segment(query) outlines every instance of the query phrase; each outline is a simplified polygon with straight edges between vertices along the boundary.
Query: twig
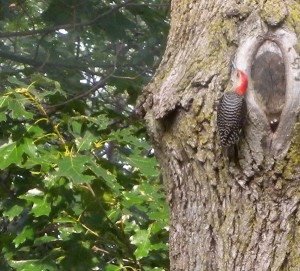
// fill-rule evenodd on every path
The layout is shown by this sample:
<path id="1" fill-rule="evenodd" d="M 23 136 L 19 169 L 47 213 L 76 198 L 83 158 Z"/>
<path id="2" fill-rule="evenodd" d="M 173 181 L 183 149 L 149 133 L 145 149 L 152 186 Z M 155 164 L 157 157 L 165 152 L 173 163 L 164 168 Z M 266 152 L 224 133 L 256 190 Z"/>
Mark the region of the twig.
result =
<path id="1" fill-rule="evenodd" d="M 69 99 L 64 102 L 57 104 L 49 106 L 47 106 L 47 111 L 50 110 L 50 112 L 54 109 L 58 107 L 60 107 L 69 103 L 75 100 L 77 100 L 81 98 L 83 98 L 87 96 L 93 92 L 94 92 L 100 88 L 105 86 L 106 81 L 111 77 L 113 73 L 102 79 L 93 86 L 88 90 L 73 97 Z"/>
<path id="2" fill-rule="evenodd" d="M 109 252 L 105 250 L 94 245 L 92 248 L 93 251 L 96 252 L 101 252 L 107 254 L 109 254 Z"/>

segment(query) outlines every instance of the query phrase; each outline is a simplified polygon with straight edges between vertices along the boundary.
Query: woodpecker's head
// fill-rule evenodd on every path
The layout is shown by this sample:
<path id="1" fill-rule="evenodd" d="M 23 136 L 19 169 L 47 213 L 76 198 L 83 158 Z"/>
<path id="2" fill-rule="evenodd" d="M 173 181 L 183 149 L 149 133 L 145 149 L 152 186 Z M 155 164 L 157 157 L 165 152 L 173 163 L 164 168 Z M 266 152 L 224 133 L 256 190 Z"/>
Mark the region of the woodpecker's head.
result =
<path id="1" fill-rule="evenodd" d="M 238 69 L 237 68 L 237 73 L 238 83 L 235 89 L 235 92 L 240 95 L 245 95 L 246 91 L 247 91 L 248 83 L 248 77 L 246 73 Z"/>

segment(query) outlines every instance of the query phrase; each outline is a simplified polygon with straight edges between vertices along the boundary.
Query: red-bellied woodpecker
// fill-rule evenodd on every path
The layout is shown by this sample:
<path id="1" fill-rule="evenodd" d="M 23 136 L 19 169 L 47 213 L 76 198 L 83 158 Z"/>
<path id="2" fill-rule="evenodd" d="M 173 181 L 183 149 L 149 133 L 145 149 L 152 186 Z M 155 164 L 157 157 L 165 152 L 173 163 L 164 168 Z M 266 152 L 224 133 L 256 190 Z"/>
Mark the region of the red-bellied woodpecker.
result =
<path id="1" fill-rule="evenodd" d="M 244 96 L 247 90 L 248 84 L 248 76 L 242 71 L 237 69 L 237 76 L 239 82 L 234 91 L 230 92 L 226 92 L 221 98 L 219 102 L 217 113 L 217 124 L 220 137 L 221 145 L 224 147 L 229 147 L 233 145 L 238 141 L 241 130 L 245 120 L 247 110 L 246 107 L 246 102 Z"/>

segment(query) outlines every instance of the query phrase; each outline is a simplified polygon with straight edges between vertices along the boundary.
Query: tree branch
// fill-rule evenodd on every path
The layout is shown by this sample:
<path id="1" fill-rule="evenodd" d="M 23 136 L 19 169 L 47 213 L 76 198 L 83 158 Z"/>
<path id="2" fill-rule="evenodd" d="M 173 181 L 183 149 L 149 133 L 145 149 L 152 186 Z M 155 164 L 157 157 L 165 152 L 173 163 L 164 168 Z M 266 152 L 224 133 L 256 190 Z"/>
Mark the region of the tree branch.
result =
<path id="1" fill-rule="evenodd" d="M 46 34 L 62 29 L 68 30 L 77 27 L 82 27 L 89 26 L 95 23 L 100 19 L 130 4 L 133 0 L 127 0 L 122 4 L 113 6 L 112 8 L 105 12 L 97 16 L 93 19 L 89 21 L 80 23 L 58 25 L 47 28 L 34 30 L 24 31 L 10 32 L 4 33 L 0 33 L 0 37 L 1 39 L 6 38 L 17 37 L 21 37 L 32 36 L 38 34 L 38 35 L 42 34 Z"/>
<path id="2" fill-rule="evenodd" d="M 69 103 L 75 100 L 76 100 L 87 97 L 88 95 L 105 86 L 105 84 L 109 78 L 113 75 L 114 71 L 113 72 L 95 84 L 88 90 L 73 97 L 61 103 L 45 107 L 48 114 L 49 113 L 54 112 L 56 108 L 60 107 Z"/>
<path id="3" fill-rule="evenodd" d="M 20 55 L 16 55 L 12 53 L 0 51 L 0 58 L 2 58 L 20 63 L 29 65 L 35 67 L 41 67 L 58 68 L 75 69 L 83 71 L 89 74 L 94 75 L 102 76 L 102 74 L 101 73 L 90 70 L 87 66 L 78 65 L 74 64 L 69 64 L 58 62 L 50 62 L 32 59 Z"/>

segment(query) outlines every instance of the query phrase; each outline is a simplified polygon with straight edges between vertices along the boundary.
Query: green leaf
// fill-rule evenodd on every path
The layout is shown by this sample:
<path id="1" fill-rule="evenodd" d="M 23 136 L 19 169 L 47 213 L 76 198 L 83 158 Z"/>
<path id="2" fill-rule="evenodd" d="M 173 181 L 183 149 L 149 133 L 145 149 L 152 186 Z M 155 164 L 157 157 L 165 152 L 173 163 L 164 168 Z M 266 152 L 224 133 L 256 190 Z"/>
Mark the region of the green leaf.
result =
<path id="1" fill-rule="evenodd" d="M 103 114 L 99 115 L 95 118 L 90 119 L 96 124 L 97 124 L 98 131 L 105 130 L 108 126 L 110 121 L 108 117 L 106 115 Z"/>
<path id="2" fill-rule="evenodd" d="M 130 144 L 135 147 L 142 149 L 147 149 L 150 147 L 148 143 L 143 139 L 134 135 L 136 131 L 131 127 L 129 128 L 120 129 L 111 133 L 110 137 L 122 143 Z"/>
<path id="3" fill-rule="evenodd" d="M 57 81 L 53 80 L 50 78 L 39 73 L 35 73 L 31 75 L 31 80 L 34 81 L 35 84 L 33 85 L 37 86 L 41 86 L 46 89 L 42 91 L 44 92 L 35 93 L 35 96 L 40 96 L 38 97 L 43 98 L 49 96 L 53 96 L 57 94 L 58 93 L 63 96 L 66 97 L 66 92 L 62 90 L 60 83 Z"/>
<path id="4" fill-rule="evenodd" d="M 90 150 L 92 147 L 93 141 L 94 143 L 97 139 L 91 132 L 87 131 L 84 136 L 83 138 L 76 138 L 75 142 L 77 147 L 78 152 L 81 151 Z"/>
<path id="5" fill-rule="evenodd" d="M 0 169 L 4 169 L 8 167 L 9 165 L 13 164 L 20 165 L 23 159 L 22 157 L 23 153 L 23 149 L 15 142 L 11 142 L 5 144 L 0 147 L 0 151 L 2 156 L 2 158 L 0 161 Z"/>
<path id="6" fill-rule="evenodd" d="M 117 182 L 116 177 L 115 175 L 101 167 L 101 165 L 94 163 L 96 162 L 92 162 L 88 164 L 88 167 L 94 172 L 96 176 L 101 178 L 106 182 L 107 186 L 111 188 L 112 190 L 113 191 L 119 195 L 121 190 L 122 190 L 122 186 Z"/>
<path id="7" fill-rule="evenodd" d="M 9 76 L 7 80 L 9 80 L 7 81 L 15 85 L 23 87 L 27 87 L 27 85 L 23 82 L 19 80 L 19 79 L 14 76 L 10 76 L 10 78 Z"/>
<path id="8" fill-rule="evenodd" d="M 30 138 L 36 138 L 34 139 L 40 138 L 44 136 L 45 136 L 46 133 L 45 132 L 42 128 L 36 125 L 32 124 L 30 124 L 26 123 L 25 125 L 27 133 L 32 137 Z M 38 119 L 38 121 L 40 121 L 43 119 Z"/>
<path id="9" fill-rule="evenodd" d="M 23 243 L 27 240 L 32 240 L 34 236 L 33 228 L 29 226 L 25 226 L 22 231 L 17 236 L 13 241 L 13 242 L 15 245 L 15 247 L 19 247 L 19 245 Z"/>
<path id="10" fill-rule="evenodd" d="M 89 175 L 84 174 L 83 172 L 87 169 L 85 165 L 87 163 L 91 160 L 91 157 L 83 155 L 79 155 L 74 157 L 72 156 L 63 157 L 57 162 L 58 168 L 57 176 L 65 177 L 69 179 L 76 184 L 87 183 L 88 183 L 95 178 L 94 177 Z"/>
<path id="11" fill-rule="evenodd" d="M 155 158 L 151 157 L 144 157 L 139 153 L 136 151 L 135 150 L 128 158 L 127 156 L 127 160 L 130 164 L 131 165 L 138 169 L 139 169 L 140 172 L 147 177 L 156 177 L 160 174 L 159 173 L 157 169 L 157 162 Z"/>
<path id="12" fill-rule="evenodd" d="M 153 251 L 154 250 L 164 250 L 168 249 L 168 245 L 164 243 L 160 243 L 162 242 L 156 244 L 152 244 L 151 246 L 151 250 Z"/>
<path id="13" fill-rule="evenodd" d="M 44 235 L 44 236 L 37 238 L 34 240 L 34 245 L 48 244 L 49 243 L 57 240 L 57 238 L 53 236 Z"/>
<path id="14" fill-rule="evenodd" d="M 7 119 L 6 113 L 4 112 L 0 112 L 0 122 L 6 121 Z"/>
<path id="15" fill-rule="evenodd" d="M 36 157 L 36 151 L 37 149 L 32 139 L 30 138 L 24 138 L 22 141 L 22 145 L 21 145 L 23 153 L 25 153 L 29 156 L 32 157 Z"/>
<path id="16" fill-rule="evenodd" d="M 24 209 L 23 207 L 18 205 L 15 205 L 13 206 L 7 210 L 4 210 L 3 215 L 8 217 L 10 221 L 15 217 L 21 214 Z"/>
<path id="17" fill-rule="evenodd" d="M 115 265 L 109 264 L 105 266 L 105 271 L 119 271 L 123 268 Z"/>
<path id="18" fill-rule="evenodd" d="M 28 202 L 33 204 L 31 212 L 35 217 L 39 217 L 44 215 L 48 216 L 51 211 L 51 206 L 49 202 L 48 203 L 48 198 L 43 195 L 43 192 L 36 189 L 35 189 L 27 191 L 27 194 L 19 196 L 20 199 L 24 199 Z"/>
<path id="19" fill-rule="evenodd" d="M 9 99 L 8 102 L 8 110 L 9 108 L 12 112 L 11 113 L 12 118 L 15 119 L 32 119 L 34 114 L 25 109 L 24 103 L 28 103 L 25 99 L 24 101 L 24 96 L 19 94 L 15 94 L 16 97 L 13 99 Z"/>
<path id="20" fill-rule="evenodd" d="M 76 220 L 75 220 L 72 218 L 68 216 L 67 217 L 65 216 L 61 216 L 55 219 L 54 220 L 55 223 L 77 223 Z"/>
<path id="21" fill-rule="evenodd" d="M 0 108 L 2 109 L 6 109 L 7 105 L 8 107 L 10 97 L 7 95 L 3 95 L 5 96 L 0 97 Z"/>
<path id="22" fill-rule="evenodd" d="M 35 155 L 32 155 L 27 158 L 25 164 L 24 162 L 24 167 L 29 169 L 38 165 L 42 166 L 41 167 L 41 172 L 45 172 L 46 173 L 50 172 L 50 169 L 53 169 L 55 166 L 57 161 L 61 154 L 56 150 L 52 148 L 53 149 L 45 149 L 44 145 L 40 145 L 36 148 L 36 152 Z"/>
<path id="23" fill-rule="evenodd" d="M 79 225 L 77 224 L 75 224 L 71 226 L 62 226 L 58 228 L 60 234 L 59 235 L 59 239 L 64 241 L 69 240 L 70 240 L 72 234 L 80 233 L 83 232 L 83 228 Z"/>
<path id="24" fill-rule="evenodd" d="M 51 207 L 49 203 L 47 202 L 46 198 L 36 198 L 36 197 L 31 201 L 34 203 L 31 212 L 35 215 L 33 216 L 38 217 L 44 215 L 48 216 L 51 211 Z"/>
<path id="25" fill-rule="evenodd" d="M 123 199 L 122 203 L 126 208 L 130 208 L 132 206 L 137 206 L 142 205 L 145 201 L 144 197 L 139 196 L 138 194 L 133 192 L 134 191 L 127 191 L 123 193 Z M 139 187 L 134 187 L 137 189 L 139 189 Z"/>
<path id="26" fill-rule="evenodd" d="M 82 127 L 82 123 L 78 121 L 72 121 L 70 124 L 70 132 L 75 136 L 80 135 L 81 133 Z"/>
<path id="27" fill-rule="evenodd" d="M 137 248 L 134 253 L 138 260 L 148 256 L 149 252 L 151 248 L 151 245 L 149 237 L 150 236 L 149 231 L 145 230 L 139 230 L 132 236 L 130 238 L 131 243 L 137 246 Z"/>
<path id="28" fill-rule="evenodd" d="M 55 264 L 48 263 L 44 263 L 39 259 L 35 260 L 29 260 L 11 261 L 9 262 L 10 266 L 16 269 L 16 271 L 55 271 L 58 269 L 53 265 Z"/>

